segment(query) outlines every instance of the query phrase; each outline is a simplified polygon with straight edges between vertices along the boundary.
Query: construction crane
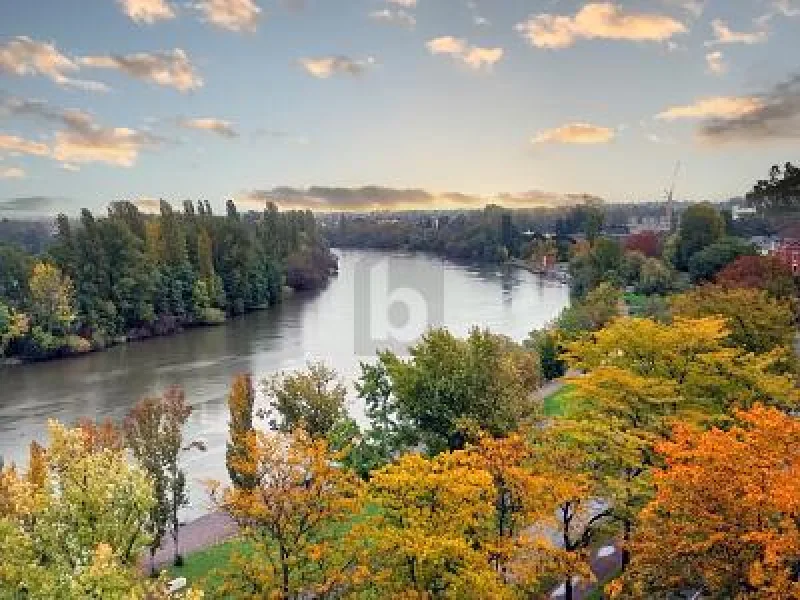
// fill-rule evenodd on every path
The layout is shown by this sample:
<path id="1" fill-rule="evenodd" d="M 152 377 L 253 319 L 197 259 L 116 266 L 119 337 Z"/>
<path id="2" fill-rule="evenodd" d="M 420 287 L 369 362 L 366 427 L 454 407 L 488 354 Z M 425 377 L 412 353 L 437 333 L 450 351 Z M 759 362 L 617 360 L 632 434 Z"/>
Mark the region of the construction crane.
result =
<path id="1" fill-rule="evenodd" d="M 666 204 L 666 214 L 670 230 L 674 230 L 674 194 L 677 177 L 680 170 L 681 164 L 680 160 L 676 162 L 669 189 L 665 190 Z"/>

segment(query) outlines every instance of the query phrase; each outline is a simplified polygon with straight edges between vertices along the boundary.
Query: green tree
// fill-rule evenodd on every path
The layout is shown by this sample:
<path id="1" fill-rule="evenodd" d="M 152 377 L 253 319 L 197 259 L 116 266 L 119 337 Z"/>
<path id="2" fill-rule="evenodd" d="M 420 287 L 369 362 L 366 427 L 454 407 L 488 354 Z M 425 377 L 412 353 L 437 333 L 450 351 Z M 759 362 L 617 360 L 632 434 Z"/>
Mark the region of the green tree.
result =
<path id="1" fill-rule="evenodd" d="M 725 221 L 717 209 L 709 203 L 692 204 L 682 215 L 678 236 L 675 267 L 685 271 L 689 266 L 689 262 L 694 255 L 708 246 L 720 240 L 725 234 Z"/>
<path id="2" fill-rule="evenodd" d="M 400 420 L 418 435 L 431 453 L 463 447 L 469 435 L 479 429 L 496 436 L 506 435 L 519 427 L 522 422 L 537 418 L 537 406 L 531 395 L 541 381 L 538 357 L 505 337 L 475 328 L 466 339 L 458 339 L 445 329 L 433 330 L 424 335 L 421 341 L 410 349 L 411 360 L 405 361 L 388 352 L 380 356 L 391 381 Z"/>
<path id="3" fill-rule="evenodd" d="M 754 245 L 737 238 L 725 238 L 708 246 L 692 255 L 688 263 L 688 269 L 691 279 L 695 282 L 710 281 L 725 267 L 741 256 L 754 256 L 758 254 L 758 250 Z"/>
<path id="4" fill-rule="evenodd" d="M 124 424 L 125 439 L 135 458 L 150 477 L 154 487 L 155 499 L 149 524 L 152 541 L 150 547 L 151 561 L 167 531 L 172 535 L 174 554 L 175 565 L 181 564 L 179 548 L 179 509 L 188 504 L 185 472 L 180 468 L 179 458 L 184 446 L 183 429 L 192 411 L 181 388 L 169 388 L 161 398 L 144 398 L 129 413 Z"/>
<path id="5" fill-rule="evenodd" d="M 346 418 L 346 387 L 339 380 L 335 371 L 320 363 L 309 363 L 306 370 L 293 373 L 280 373 L 264 381 L 264 388 L 269 400 L 269 408 L 264 414 L 268 418 L 272 428 L 284 432 L 290 432 L 296 429 L 303 429 L 314 439 L 325 438 L 338 422 Z"/>

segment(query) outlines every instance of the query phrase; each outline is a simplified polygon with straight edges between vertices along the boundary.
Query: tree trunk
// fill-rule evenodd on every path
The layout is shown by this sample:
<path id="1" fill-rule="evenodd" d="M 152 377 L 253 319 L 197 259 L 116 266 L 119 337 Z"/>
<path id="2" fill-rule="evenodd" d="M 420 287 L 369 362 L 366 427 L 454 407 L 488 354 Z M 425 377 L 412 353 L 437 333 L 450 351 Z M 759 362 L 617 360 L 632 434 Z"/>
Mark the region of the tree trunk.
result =
<path id="1" fill-rule="evenodd" d="M 624 572 L 630 563 L 630 553 L 629 546 L 632 530 L 632 524 L 630 519 L 625 519 L 623 523 L 624 527 L 623 546 L 621 553 L 621 571 Z"/>
<path id="2" fill-rule="evenodd" d="M 565 582 L 565 600 L 573 600 L 573 588 L 572 575 L 568 573 Z"/>

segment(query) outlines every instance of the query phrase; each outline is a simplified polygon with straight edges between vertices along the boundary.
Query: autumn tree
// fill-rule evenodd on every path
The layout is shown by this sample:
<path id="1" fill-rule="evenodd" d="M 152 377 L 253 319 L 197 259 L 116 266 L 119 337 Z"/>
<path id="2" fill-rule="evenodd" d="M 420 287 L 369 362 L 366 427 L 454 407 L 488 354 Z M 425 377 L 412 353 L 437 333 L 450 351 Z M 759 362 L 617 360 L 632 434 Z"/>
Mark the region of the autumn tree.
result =
<path id="1" fill-rule="evenodd" d="M 707 598 L 775 599 L 800 598 L 800 585 L 797 574 L 800 567 L 800 531 L 796 514 L 800 497 L 800 424 L 797 418 L 763 406 L 755 406 L 751 410 L 736 413 L 737 425 L 728 430 L 714 429 L 705 431 L 684 425 L 677 426 L 673 438 L 656 446 L 667 466 L 655 474 L 656 496 L 642 514 L 641 523 L 633 542 L 634 556 L 631 568 L 625 576 L 609 586 L 616 598 L 667 598 L 679 590 L 698 590 Z"/>
<path id="2" fill-rule="evenodd" d="M 177 566 L 182 562 L 179 550 L 179 509 L 188 504 L 185 474 L 179 463 L 179 457 L 184 448 L 183 429 L 192 411 L 191 407 L 187 404 L 183 390 L 178 387 L 172 387 L 165 392 L 163 397 L 142 399 L 129 413 L 124 424 L 125 439 L 135 458 L 153 481 L 155 502 L 152 508 L 149 526 L 152 539 L 150 547 L 151 562 L 166 533 L 170 532 L 173 542 L 174 562 Z"/>
<path id="3" fill-rule="evenodd" d="M 797 290 L 791 270 L 784 262 L 773 256 L 748 256 L 740 256 L 716 275 L 716 283 L 727 288 L 741 287 L 762 289 L 767 291 L 773 297 L 780 299 L 789 299 L 796 295 Z"/>
<path id="4" fill-rule="evenodd" d="M 264 381 L 264 388 L 269 400 L 269 407 L 264 414 L 270 421 L 270 427 L 286 433 L 302 427 L 313 439 L 325 437 L 337 423 L 346 417 L 346 387 L 338 378 L 336 372 L 321 363 L 309 363 L 306 370 L 293 373 L 280 373 Z"/>
<path id="5" fill-rule="evenodd" d="M 0 570 L 0 596 L 16 598 L 21 596 L 51 600 L 93 597 L 137 598 L 145 595 L 137 582 L 138 574 L 136 565 L 140 552 L 150 543 L 146 528 L 153 502 L 151 481 L 144 471 L 128 462 L 124 450 L 105 447 L 97 450 L 81 428 L 68 429 L 53 421 L 48 424 L 49 442 L 46 451 L 35 447 L 32 451 L 31 471 L 25 476 L 8 467 L 0 471 L 0 555 L 4 556 Z"/>
<path id="6" fill-rule="evenodd" d="M 74 289 L 70 278 L 62 274 L 58 267 L 48 263 L 40 262 L 34 265 L 28 285 L 30 289 L 32 313 L 38 324 L 42 326 L 45 331 L 60 334 L 65 334 L 75 319 L 74 296 Z"/>
<path id="7" fill-rule="evenodd" d="M 0 302 L 0 357 L 4 356 L 9 345 L 13 341 L 21 338 L 28 332 L 29 326 L 29 320 L 26 313 L 18 312 L 11 308 Z"/>
<path id="8" fill-rule="evenodd" d="M 518 428 L 525 420 L 536 419 L 538 404 L 530 397 L 541 381 L 537 356 L 503 336 L 475 328 L 466 339 L 458 339 L 445 329 L 433 330 L 425 334 L 420 342 L 410 349 L 411 359 L 403 360 L 389 352 L 379 356 L 389 376 L 401 421 L 411 428 L 432 453 L 463 447 L 470 431 L 481 430 L 495 436 L 507 435 Z"/>
<path id="9" fill-rule="evenodd" d="M 351 520 L 363 510 L 362 483 L 355 474 L 336 465 L 337 455 L 331 453 L 323 439 L 312 440 L 302 429 L 289 435 L 259 432 L 249 438 L 247 450 L 255 484 L 252 488 L 236 487 L 213 490 L 212 495 L 215 506 L 229 514 L 240 526 L 246 550 L 236 553 L 229 566 L 218 573 L 221 582 L 217 591 L 222 597 L 298 600 L 302 598 L 328 598 L 361 583 L 367 573 L 356 567 L 356 559 L 344 542 Z"/>
<path id="10" fill-rule="evenodd" d="M 251 489 L 255 486 L 255 466 L 250 459 L 249 450 L 255 440 L 255 430 L 253 424 L 255 393 L 253 388 L 252 377 L 248 374 L 240 374 L 234 378 L 228 399 L 229 415 L 229 439 L 226 446 L 226 465 L 230 479 L 234 486 L 238 488 Z"/>
<path id="11" fill-rule="evenodd" d="M 482 467 L 482 461 L 478 455 L 464 451 L 444 452 L 433 458 L 411 453 L 402 456 L 395 462 L 373 473 L 370 483 L 369 498 L 378 508 L 377 514 L 354 529 L 366 541 L 366 567 L 371 575 L 365 585 L 370 597 L 393 598 L 453 598 L 474 599 L 514 597 L 491 562 L 495 521 L 495 490 L 491 473 Z"/>
<path id="12" fill-rule="evenodd" d="M 764 353 L 780 347 L 788 347 L 792 344 L 794 317 L 792 306 L 786 301 L 772 297 L 768 291 L 749 287 L 733 288 L 718 286 L 702 286 L 672 298 L 671 303 L 673 314 L 688 318 L 697 318 L 717 315 L 724 318 L 730 332 L 728 338 L 731 344 L 754 353 Z"/>
<path id="13" fill-rule="evenodd" d="M 656 258 L 660 257 L 662 252 L 662 242 L 657 233 L 650 231 L 644 231 L 628 236 L 625 240 L 624 245 L 626 250 L 631 250 L 640 252 L 647 257 Z"/>

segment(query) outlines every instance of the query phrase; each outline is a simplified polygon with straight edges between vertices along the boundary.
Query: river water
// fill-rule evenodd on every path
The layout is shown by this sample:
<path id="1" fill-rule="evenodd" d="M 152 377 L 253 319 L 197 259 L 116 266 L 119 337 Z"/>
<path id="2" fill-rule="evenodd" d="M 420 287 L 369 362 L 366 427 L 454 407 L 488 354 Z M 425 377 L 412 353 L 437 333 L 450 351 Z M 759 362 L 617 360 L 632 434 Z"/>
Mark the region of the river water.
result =
<path id="1" fill-rule="evenodd" d="M 45 428 L 48 418 L 70 423 L 82 417 L 121 420 L 140 397 L 160 394 L 168 385 L 182 385 L 194 410 L 186 430 L 187 440 L 202 440 L 207 446 L 207 452 L 193 451 L 184 456 L 192 503 L 185 516 L 190 517 L 207 510 L 204 479 L 226 480 L 224 458 L 227 429 L 226 396 L 232 375 L 251 372 L 257 380 L 277 371 L 302 368 L 306 362 L 320 360 L 335 368 L 351 389 L 361 361 L 373 360 L 377 349 L 389 347 L 399 352 L 427 326 L 445 326 L 458 335 L 464 335 L 474 326 L 487 327 L 521 342 L 531 330 L 553 320 L 569 301 L 567 286 L 544 280 L 523 270 L 510 267 L 478 267 L 458 265 L 427 255 L 338 249 L 340 272 L 322 291 L 292 294 L 278 307 L 237 318 L 220 327 L 192 329 L 182 334 L 123 345 L 103 351 L 58 361 L 0 368 L 0 457 L 24 465 L 30 440 L 45 441 Z M 353 398 L 349 409 L 357 420 L 363 421 L 363 407 Z"/>

